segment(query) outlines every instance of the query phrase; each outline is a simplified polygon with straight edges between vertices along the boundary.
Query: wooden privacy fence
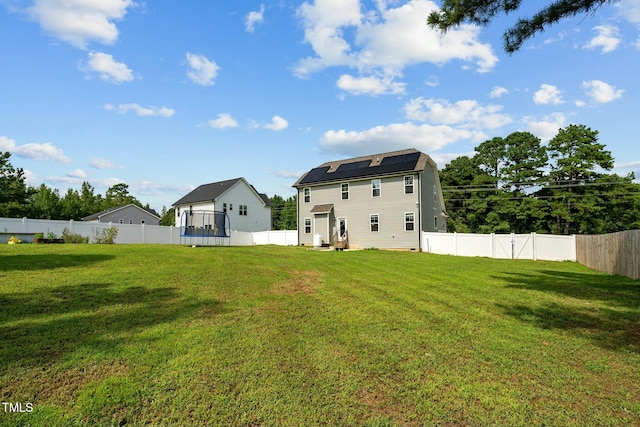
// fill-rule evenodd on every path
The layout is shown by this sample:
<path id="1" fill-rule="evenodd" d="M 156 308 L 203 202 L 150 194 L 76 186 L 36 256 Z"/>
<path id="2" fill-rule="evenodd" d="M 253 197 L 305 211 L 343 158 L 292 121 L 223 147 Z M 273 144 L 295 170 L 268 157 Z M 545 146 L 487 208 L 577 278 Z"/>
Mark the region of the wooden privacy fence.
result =
<path id="1" fill-rule="evenodd" d="M 633 279 L 640 279 L 640 230 L 631 230 L 602 235 L 576 235 L 576 256 L 577 262 L 597 271 L 620 275 L 629 277 Z"/>

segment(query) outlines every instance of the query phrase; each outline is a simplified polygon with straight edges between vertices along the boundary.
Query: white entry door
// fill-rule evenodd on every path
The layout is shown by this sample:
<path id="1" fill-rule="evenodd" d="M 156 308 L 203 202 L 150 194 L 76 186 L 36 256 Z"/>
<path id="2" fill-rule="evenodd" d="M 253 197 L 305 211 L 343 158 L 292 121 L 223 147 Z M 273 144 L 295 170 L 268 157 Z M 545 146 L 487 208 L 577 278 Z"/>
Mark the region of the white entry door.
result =
<path id="1" fill-rule="evenodd" d="M 338 237 L 338 241 L 342 241 L 343 237 L 345 234 L 347 230 L 347 219 L 345 218 L 338 218 L 338 232 L 339 230 Z"/>

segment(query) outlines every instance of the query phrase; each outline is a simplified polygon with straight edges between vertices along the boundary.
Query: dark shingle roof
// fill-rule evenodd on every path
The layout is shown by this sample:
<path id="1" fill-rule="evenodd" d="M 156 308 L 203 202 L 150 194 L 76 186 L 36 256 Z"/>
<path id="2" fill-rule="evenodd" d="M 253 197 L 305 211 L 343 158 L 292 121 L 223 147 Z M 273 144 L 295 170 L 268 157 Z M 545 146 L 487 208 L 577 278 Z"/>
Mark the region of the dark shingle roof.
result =
<path id="1" fill-rule="evenodd" d="M 133 206 L 145 211 L 150 214 L 160 219 L 160 217 L 157 212 L 153 209 L 149 208 L 145 208 L 132 204 L 120 206 L 110 208 L 93 214 L 82 218 L 82 221 L 90 221 L 97 220 L 101 217 L 109 213 L 114 212 L 120 210 L 129 206 Z"/>
<path id="2" fill-rule="evenodd" d="M 326 182 L 380 176 L 415 171 L 423 171 L 427 163 L 428 156 L 414 149 L 405 150 L 360 157 L 338 161 L 328 162 L 317 167 L 308 172 L 299 179 L 294 186 L 295 187 L 306 185 L 318 184 Z"/>
<path id="3" fill-rule="evenodd" d="M 196 188 L 173 204 L 173 206 L 206 201 L 213 201 L 243 178 L 236 178 L 234 179 L 228 180 L 206 184 L 201 185 Z"/>

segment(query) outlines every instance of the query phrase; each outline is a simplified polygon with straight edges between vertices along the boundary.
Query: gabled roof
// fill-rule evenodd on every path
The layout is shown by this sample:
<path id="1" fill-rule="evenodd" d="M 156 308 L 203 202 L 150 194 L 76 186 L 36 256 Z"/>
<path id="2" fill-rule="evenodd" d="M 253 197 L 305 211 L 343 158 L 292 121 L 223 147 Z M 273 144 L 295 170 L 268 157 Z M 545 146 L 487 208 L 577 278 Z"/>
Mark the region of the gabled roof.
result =
<path id="1" fill-rule="evenodd" d="M 428 163 L 433 163 L 429 156 L 415 149 L 404 150 L 359 157 L 336 161 L 327 162 L 313 169 L 302 176 L 292 187 L 298 187 L 336 181 L 382 176 L 418 171 L 423 171 Z"/>
<path id="2" fill-rule="evenodd" d="M 149 214 L 160 219 L 161 219 L 154 209 L 146 209 L 141 207 L 134 204 L 128 204 L 121 206 L 113 207 L 99 212 L 82 218 L 82 221 L 91 221 L 98 220 L 102 217 L 108 214 L 117 212 L 118 211 L 131 206 Z"/>
<path id="3" fill-rule="evenodd" d="M 196 188 L 173 204 L 172 206 L 182 205 L 201 202 L 207 202 L 214 201 L 231 188 L 238 182 L 243 181 L 255 192 L 256 196 L 260 198 L 266 206 L 272 206 L 267 195 L 262 193 L 258 193 L 256 189 L 252 185 L 248 184 L 244 178 L 236 178 L 233 179 L 206 184 L 201 185 Z"/>

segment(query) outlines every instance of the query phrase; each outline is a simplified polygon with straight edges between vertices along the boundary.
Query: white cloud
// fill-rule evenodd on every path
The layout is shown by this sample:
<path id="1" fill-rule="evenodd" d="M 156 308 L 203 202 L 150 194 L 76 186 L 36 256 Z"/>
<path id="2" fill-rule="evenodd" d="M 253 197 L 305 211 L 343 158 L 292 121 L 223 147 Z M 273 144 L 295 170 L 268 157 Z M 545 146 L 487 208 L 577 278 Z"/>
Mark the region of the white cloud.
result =
<path id="1" fill-rule="evenodd" d="M 616 163 L 614 167 L 617 169 L 621 169 L 632 168 L 640 167 L 640 161 L 631 161 L 633 162 L 621 163 L 620 164 Z"/>
<path id="2" fill-rule="evenodd" d="M 393 81 L 392 78 L 365 77 L 354 77 L 347 74 L 343 74 L 336 83 L 339 88 L 354 95 L 370 95 L 375 96 L 385 94 L 401 94 L 405 93 L 406 84 Z"/>
<path id="3" fill-rule="evenodd" d="M 499 98 L 509 93 L 507 89 L 503 87 L 497 86 L 495 86 L 490 93 L 490 98 L 493 99 Z"/>
<path id="4" fill-rule="evenodd" d="M 117 166 L 112 162 L 108 160 L 101 158 L 94 158 L 90 160 L 89 165 L 97 169 L 125 169 L 121 166 Z"/>
<path id="5" fill-rule="evenodd" d="M 207 122 L 208 126 L 218 129 L 234 128 L 238 126 L 237 121 L 230 115 L 225 113 L 221 113 L 217 115 L 217 119 L 212 119 Z"/>
<path id="6" fill-rule="evenodd" d="M 276 115 L 272 118 L 272 122 L 261 126 L 262 128 L 271 130 L 276 131 L 281 131 L 287 128 L 289 124 L 288 125 L 288 121 L 281 117 Z"/>
<path id="7" fill-rule="evenodd" d="M 428 153 L 460 140 L 469 139 L 480 141 L 486 138 L 484 134 L 467 130 L 459 130 L 448 126 L 416 125 L 412 123 L 396 123 L 386 126 L 379 126 L 363 131 L 330 130 L 321 137 L 320 146 L 323 151 L 357 156 L 377 152 L 390 151 L 412 147 Z"/>
<path id="8" fill-rule="evenodd" d="M 560 90 L 555 86 L 547 84 L 542 84 L 540 89 L 534 93 L 533 99 L 536 104 L 541 105 L 546 105 L 550 104 L 555 105 L 561 104 L 564 102 L 562 98 Z"/>
<path id="9" fill-rule="evenodd" d="M 148 107 L 143 107 L 136 103 L 130 104 L 120 104 L 116 106 L 112 104 L 106 104 L 105 109 L 109 111 L 114 111 L 120 114 L 124 114 L 130 111 L 134 111 L 138 116 L 142 117 L 157 116 L 165 117 L 169 117 L 174 116 L 175 110 L 165 107 L 160 107 L 160 108 L 152 106 Z"/>
<path id="10" fill-rule="evenodd" d="M 67 177 L 79 180 L 86 180 L 87 176 L 87 175 L 83 170 L 79 169 L 76 169 L 66 174 Z"/>
<path id="11" fill-rule="evenodd" d="M 610 52 L 615 50 L 621 41 L 618 27 L 611 25 L 602 25 L 592 28 L 599 34 L 584 45 L 584 49 L 600 49 L 602 54 Z"/>
<path id="12" fill-rule="evenodd" d="M 38 187 L 42 182 L 32 171 L 25 169 L 22 171 L 24 172 L 25 182 L 27 186 Z"/>
<path id="13" fill-rule="evenodd" d="M 17 145 L 16 141 L 8 138 L 4 136 L 0 136 L 0 151 L 7 151 L 14 155 L 24 158 L 28 158 L 36 160 L 50 160 L 62 163 L 71 163 L 71 159 L 69 157 L 65 156 L 62 149 L 55 147 L 51 142 L 43 143 L 30 143 L 22 145 Z"/>
<path id="14" fill-rule="evenodd" d="M 586 81 L 582 83 L 582 87 L 586 90 L 586 95 L 590 97 L 594 102 L 601 103 L 607 103 L 622 97 L 624 90 L 620 89 L 616 89 L 612 86 L 602 81 L 598 80 L 593 80 L 591 81 Z"/>
<path id="15" fill-rule="evenodd" d="M 621 0 L 615 5 L 618 9 L 621 16 L 629 22 L 635 24 L 640 24 L 640 1 L 636 0 Z"/>
<path id="16" fill-rule="evenodd" d="M 478 72 L 490 71 L 498 61 L 489 44 L 479 43 L 480 28 L 468 25 L 463 25 L 444 34 L 426 25 L 427 15 L 438 6 L 431 0 L 411 0 L 394 8 L 387 5 L 396 2 L 376 1 L 376 10 L 364 11 L 360 0 L 316 0 L 312 3 L 306 2 L 297 10 L 305 32 L 305 40 L 313 48 L 315 55 L 299 60 L 294 70 L 297 77 L 305 77 L 314 72 L 333 66 L 346 66 L 356 68 L 364 76 L 371 75 L 400 76 L 406 66 L 427 62 L 441 65 L 453 60 L 475 63 Z"/>
<path id="17" fill-rule="evenodd" d="M 37 0 L 29 7 L 23 10 L 31 20 L 37 22 L 46 33 L 80 48 L 85 48 L 89 42 L 94 41 L 104 44 L 112 44 L 118 39 L 118 30 L 114 22 L 124 17 L 128 9 L 136 5 L 132 0 Z"/>
<path id="18" fill-rule="evenodd" d="M 88 63 L 82 66 L 81 68 L 87 71 L 96 72 L 101 79 L 109 82 L 117 84 L 125 82 L 129 82 L 133 80 L 133 74 L 131 69 L 129 69 L 125 63 L 115 61 L 112 55 L 99 52 L 90 52 L 88 55 Z"/>
<path id="19" fill-rule="evenodd" d="M 253 33 L 255 28 L 255 24 L 263 22 L 264 18 L 264 14 L 265 8 L 264 4 L 260 4 L 260 11 L 252 11 L 247 14 L 245 22 L 245 30 L 248 32 Z"/>
<path id="20" fill-rule="evenodd" d="M 452 104 L 449 101 L 440 99 L 427 99 L 420 97 L 408 101 L 404 106 L 404 110 L 407 117 L 412 120 L 424 121 L 436 124 L 453 125 L 457 125 L 463 128 L 480 130 L 487 129 L 495 129 L 512 122 L 511 117 L 505 114 L 500 113 L 502 106 L 494 105 L 482 106 L 477 101 L 471 100 L 462 100 Z"/>
<path id="21" fill-rule="evenodd" d="M 540 120 L 530 116 L 524 117 L 523 120 L 526 126 L 526 130 L 537 136 L 544 142 L 548 141 L 557 135 L 558 131 L 565 126 L 566 118 L 563 113 L 552 113 L 552 114 L 544 117 Z"/>
<path id="22" fill-rule="evenodd" d="M 213 85 L 218 72 L 221 68 L 214 62 L 202 55 L 198 55 L 190 53 L 186 53 L 186 58 L 190 69 L 187 73 L 187 75 L 194 83 L 205 86 L 209 86 Z"/>
<path id="23" fill-rule="evenodd" d="M 281 170 L 276 172 L 276 175 L 283 178 L 290 178 L 297 179 L 301 177 L 305 172 L 306 171 L 291 171 Z"/>

